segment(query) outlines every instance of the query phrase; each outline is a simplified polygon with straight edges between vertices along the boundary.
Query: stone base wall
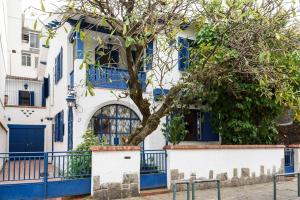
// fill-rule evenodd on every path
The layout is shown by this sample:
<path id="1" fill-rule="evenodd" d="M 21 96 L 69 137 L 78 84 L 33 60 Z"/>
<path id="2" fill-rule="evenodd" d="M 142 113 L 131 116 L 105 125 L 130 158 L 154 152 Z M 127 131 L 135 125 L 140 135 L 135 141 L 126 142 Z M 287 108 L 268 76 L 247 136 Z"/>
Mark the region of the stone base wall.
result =
<path id="1" fill-rule="evenodd" d="M 139 196 L 139 180 L 137 172 L 132 174 L 124 174 L 122 183 L 102 183 L 101 185 L 101 177 L 99 176 L 93 176 L 93 199 L 98 200 L 109 200 L 126 198 Z"/>
<path id="2" fill-rule="evenodd" d="M 269 169 L 265 174 L 265 170 L 264 166 L 260 166 L 260 175 L 258 176 L 254 173 L 255 172 L 251 173 L 249 168 L 242 168 L 241 171 L 241 175 L 242 176 L 238 177 L 238 169 L 236 168 L 233 169 L 233 176 L 230 180 L 228 177 L 228 173 L 226 172 L 214 175 L 214 171 L 210 170 L 208 175 L 209 179 L 213 179 L 215 178 L 220 180 L 221 182 L 221 186 L 224 187 L 231 187 L 247 185 L 263 183 L 271 182 L 272 180 L 272 176 L 276 173 L 283 173 L 283 167 L 281 167 L 277 172 L 275 168 L 273 168 L 272 173 Z M 190 177 L 185 177 L 184 174 L 177 169 L 173 169 L 170 171 L 171 179 L 171 189 L 173 185 L 172 181 L 185 180 L 189 180 L 191 181 L 197 179 L 202 179 L 204 180 L 208 178 L 200 177 L 196 177 L 196 173 L 192 173 L 191 172 Z M 217 183 L 213 182 L 207 182 L 205 183 L 197 183 L 196 185 L 196 190 L 215 188 Z M 184 185 L 180 184 L 176 186 L 178 191 L 182 191 L 186 190 L 186 185 Z M 287 179 L 284 177 L 278 177 L 277 180 L 281 181 Z"/>

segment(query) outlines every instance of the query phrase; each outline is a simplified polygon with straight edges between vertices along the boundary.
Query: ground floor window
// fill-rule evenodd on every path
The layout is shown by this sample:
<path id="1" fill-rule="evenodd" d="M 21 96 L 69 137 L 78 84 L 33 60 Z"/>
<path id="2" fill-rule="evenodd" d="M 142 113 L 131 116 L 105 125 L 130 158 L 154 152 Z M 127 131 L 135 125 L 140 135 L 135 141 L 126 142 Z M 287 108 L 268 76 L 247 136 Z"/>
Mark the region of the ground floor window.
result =
<path id="1" fill-rule="evenodd" d="M 185 141 L 219 141 L 219 134 L 218 134 L 214 131 L 211 119 L 212 113 L 210 112 L 201 112 L 198 110 L 191 110 L 184 114 L 184 121 L 187 122 L 187 127 L 186 127 L 188 132 L 184 140 Z"/>
<path id="2" fill-rule="evenodd" d="M 100 139 L 105 143 L 112 145 L 122 145 L 122 136 L 125 136 L 133 132 L 139 124 L 140 120 L 136 113 L 128 107 L 121 105 L 115 104 L 111 104 L 113 105 L 108 105 L 100 109 L 95 113 L 90 121 L 89 126 Z"/>

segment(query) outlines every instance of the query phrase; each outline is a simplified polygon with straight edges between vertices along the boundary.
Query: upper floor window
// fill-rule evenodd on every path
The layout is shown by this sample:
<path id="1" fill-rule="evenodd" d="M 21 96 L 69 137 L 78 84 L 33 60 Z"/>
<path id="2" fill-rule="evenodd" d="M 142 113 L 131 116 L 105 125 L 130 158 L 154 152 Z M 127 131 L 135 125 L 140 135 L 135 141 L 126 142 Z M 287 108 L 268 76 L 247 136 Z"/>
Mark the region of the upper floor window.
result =
<path id="1" fill-rule="evenodd" d="M 30 42 L 29 41 L 29 33 L 23 33 L 22 36 L 22 41 L 26 43 Z"/>
<path id="2" fill-rule="evenodd" d="M 57 82 L 62 78 L 63 72 L 63 49 L 62 47 L 58 55 L 55 59 L 55 83 L 59 83 Z"/>
<path id="3" fill-rule="evenodd" d="M 34 92 L 32 91 L 19 91 L 19 105 L 24 106 L 34 106 Z"/>
<path id="4" fill-rule="evenodd" d="M 39 48 L 39 35 L 35 33 L 30 33 L 29 35 L 30 47 L 33 48 Z"/>
<path id="5" fill-rule="evenodd" d="M 25 66 L 31 66 L 31 54 L 27 53 L 22 53 L 22 65 Z"/>
<path id="6" fill-rule="evenodd" d="M 109 44 L 108 43 L 107 48 L 105 48 L 97 47 L 95 50 L 95 63 L 98 64 L 103 65 L 107 65 L 115 67 L 117 67 L 119 63 L 119 52 L 117 49 L 113 49 L 113 45 Z"/>

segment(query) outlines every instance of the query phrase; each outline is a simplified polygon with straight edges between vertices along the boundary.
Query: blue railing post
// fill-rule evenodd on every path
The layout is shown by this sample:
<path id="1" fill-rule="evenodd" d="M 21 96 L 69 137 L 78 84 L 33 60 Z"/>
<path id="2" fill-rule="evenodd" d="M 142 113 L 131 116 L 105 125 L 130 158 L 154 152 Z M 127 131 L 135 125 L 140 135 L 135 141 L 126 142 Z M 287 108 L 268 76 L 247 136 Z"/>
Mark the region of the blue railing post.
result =
<path id="1" fill-rule="evenodd" d="M 47 190 L 48 174 L 48 154 L 46 151 L 44 154 L 44 196 L 46 200 L 47 197 Z"/>

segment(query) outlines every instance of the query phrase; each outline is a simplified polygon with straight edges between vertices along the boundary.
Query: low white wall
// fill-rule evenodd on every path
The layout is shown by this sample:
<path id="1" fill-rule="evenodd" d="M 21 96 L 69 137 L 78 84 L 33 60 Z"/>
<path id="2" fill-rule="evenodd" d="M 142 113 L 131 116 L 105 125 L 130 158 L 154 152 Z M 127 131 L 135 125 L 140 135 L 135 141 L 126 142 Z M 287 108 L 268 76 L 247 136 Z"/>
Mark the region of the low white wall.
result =
<path id="1" fill-rule="evenodd" d="M 217 174 L 227 173 L 228 179 L 231 179 L 234 175 L 234 169 L 237 169 L 238 173 L 237 176 L 240 177 L 242 168 L 248 168 L 250 172 L 250 177 L 253 172 L 257 176 L 261 176 L 261 166 L 264 166 L 264 173 L 273 173 L 282 170 L 284 155 L 284 145 L 206 145 L 200 146 L 166 146 L 168 157 L 167 156 L 168 173 L 168 187 L 170 187 L 171 181 L 171 170 L 178 170 L 179 173 L 184 173 L 184 179 L 189 179 L 193 173 L 197 178 L 209 178 L 209 174 L 212 169 L 214 179 Z"/>
<path id="2" fill-rule="evenodd" d="M 140 164 L 140 151 L 139 147 L 121 146 L 105 146 L 101 147 L 95 147 L 92 149 L 92 183 L 91 192 L 93 196 L 94 181 L 93 177 L 98 176 L 100 177 L 100 184 L 115 183 L 123 183 L 123 176 L 126 174 L 137 174 L 139 178 Z"/>

